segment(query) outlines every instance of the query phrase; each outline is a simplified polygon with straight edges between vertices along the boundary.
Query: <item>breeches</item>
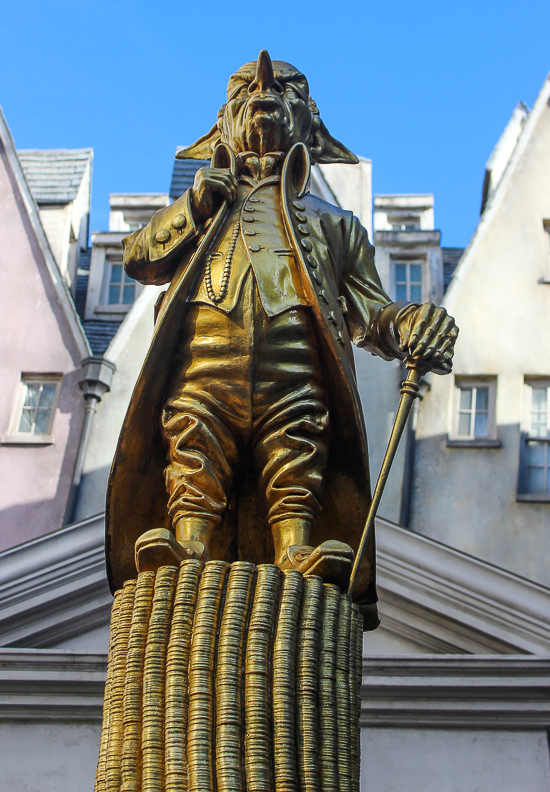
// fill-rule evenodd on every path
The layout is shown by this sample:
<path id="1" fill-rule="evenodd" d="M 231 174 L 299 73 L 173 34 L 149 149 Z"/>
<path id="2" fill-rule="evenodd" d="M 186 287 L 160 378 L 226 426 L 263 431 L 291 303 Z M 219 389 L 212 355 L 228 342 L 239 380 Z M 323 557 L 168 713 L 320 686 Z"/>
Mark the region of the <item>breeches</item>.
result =
<path id="1" fill-rule="evenodd" d="M 251 462 L 258 475 L 260 494 L 265 493 L 270 523 L 289 518 L 313 521 L 321 508 L 324 475 L 327 461 L 329 417 L 327 399 L 311 316 L 307 308 L 296 308 L 270 318 L 264 311 L 250 275 L 238 304 L 230 315 L 204 304 L 191 304 L 186 315 L 181 347 L 170 383 L 162 421 L 162 431 L 168 449 L 165 473 L 169 514 L 174 525 L 182 518 L 201 517 L 217 524 L 225 510 L 235 471 L 243 458 Z"/>

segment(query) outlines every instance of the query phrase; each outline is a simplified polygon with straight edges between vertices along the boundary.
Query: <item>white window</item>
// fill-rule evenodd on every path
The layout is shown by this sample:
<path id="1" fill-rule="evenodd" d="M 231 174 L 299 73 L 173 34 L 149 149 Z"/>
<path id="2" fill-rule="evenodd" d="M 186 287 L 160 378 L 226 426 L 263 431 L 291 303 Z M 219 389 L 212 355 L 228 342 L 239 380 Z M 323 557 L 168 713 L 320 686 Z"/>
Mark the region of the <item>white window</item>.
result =
<path id="1" fill-rule="evenodd" d="M 122 262 L 114 261 L 107 261 L 107 280 L 105 292 L 105 304 L 126 306 L 130 305 L 134 302 L 136 294 L 136 281 L 130 278 L 124 271 Z"/>
<path id="2" fill-rule="evenodd" d="M 61 380 L 61 375 L 23 375 L 19 388 L 8 437 L 2 437 L 2 443 L 53 443 L 52 428 L 59 395 Z"/>
<path id="3" fill-rule="evenodd" d="M 543 220 L 544 238 L 544 248 L 545 246 L 544 254 L 543 275 L 540 281 L 542 283 L 550 283 L 550 220 Z"/>
<path id="4" fill-rule="evenodd" d="M 527 493 L 550 493 L 550 381 L 532 381 L 527 384 L 527 397 L 528 407 L 527 430 L 525 438 L 525 449 L 523 469 L 523 485 L 522 490 Z"/>
<path id="5" fill-rule="evenodd" d="M 422 262 L 399 261 L 393 260 L 392 265 L 395 298 L 398 302 L 402 300 L 421 303 L 422 301 Z"/>
<path id="6" fill-rule="evenodd" d="M 461 445 L 498 445 L 496 438 L 495 406 L 496 402 L 496 379 L 492 377 L 475 378 L 463 377 L 456 377 L 453 418 L 453 426 L 450 439 Z"/>

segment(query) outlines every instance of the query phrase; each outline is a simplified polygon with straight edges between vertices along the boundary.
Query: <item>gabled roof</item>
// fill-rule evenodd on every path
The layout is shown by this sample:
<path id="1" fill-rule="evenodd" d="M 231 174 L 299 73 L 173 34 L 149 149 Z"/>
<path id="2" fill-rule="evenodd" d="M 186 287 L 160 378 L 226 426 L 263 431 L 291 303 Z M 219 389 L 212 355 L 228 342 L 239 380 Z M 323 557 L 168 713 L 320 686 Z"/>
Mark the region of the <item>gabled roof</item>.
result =
<path id="1" fill-rule="evenodd" d="M 505 195 L 509 184 L 521 160 L 539 120 L 540 116 L 550 99 L 550 73 L 546 79 L 541 89 L 534 105 L 527 117 L 521 124 L 521 132 L 511 150 L 497 184 L 493 192 L 489 191 L 487 201 L 483 208 L 483 212 L 479 223 L 456 269 L 442 304 L 448 305 L 459 285 L 465 276 L 474 259 L 474 255 Z M 500 144 L 500 139 L 494 151 L 496 152 Z M 493 156 L 491 155 L 488 166 Z"/>
<path id="2" fill-rule="evenodd" d="M 181 196 L 193 183 L 195 174 L 198 169 L 211 164 L 206 160 L 175 160 L 174 163 L 170 188 L 170 198 L 174 200 Z M 184 148 L 184 146 L 177 146 L 176 153 Z"/>
<path id="3" fill-rule="evenodd" d="M 28 183 L 34 197 L 38 204 L 65 204 L 75 199 L 87 169 L 91 164 L 93 157 L 93 151 L 90 147 L 85 149 L 19 150 L 17 153 Z"/>
<path id="4" fill-rule="evenodd" d="M 15 149 L 14 142 L 1 108 L 0 109 L 0 146 L 4 147 L 8 165 L 25 206 L 31 226 L 44 259 L 48 273 L 77 345 L 81 358 L 85 358 L 91 355 L 91 349 L 79 319 L 73 300 L 66 283 L 61 274 L 52 252 L 41 222 L 37 203 L 31 191 Z"/>
<path id="5" fill-rule="evenodd" d="M 464 252 L 464 248 L 453 248 L 441 247 L 442 254 L 444 281 L 444 292 L 446 291 L 451 281 L 452 277 L 461 257 Z"/>
<path id="6" fill-rule="evenodd" d="M 498 568 L 384 520 L 377 519 L 378 564 L 382 630 L 409 642 L 421 652 L 434 653 L 550 654 L 550 629 L 547 618 L 550 607 L 550 589 Z M 50 647 L 108 624 L 112 599 L 107 586 L 104 561 L 104 515 L 100 514 L 0 553 L 0 647 Z M 373 633 L 370 643 L 377 638 Z"/>

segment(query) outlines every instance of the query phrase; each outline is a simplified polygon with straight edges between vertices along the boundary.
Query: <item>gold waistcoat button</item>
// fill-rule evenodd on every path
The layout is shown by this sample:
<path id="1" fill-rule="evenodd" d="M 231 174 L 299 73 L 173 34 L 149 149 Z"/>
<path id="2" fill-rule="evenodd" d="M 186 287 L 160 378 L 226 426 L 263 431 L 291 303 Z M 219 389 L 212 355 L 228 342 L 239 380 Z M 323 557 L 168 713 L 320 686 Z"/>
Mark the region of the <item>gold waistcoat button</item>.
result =
<path id="1" fill-rule="evenodd" d="M 307 216 L 302 212 L 296 212 L 295 215 L 296 219 L 301 223 L 305 223 L 307 220 Z"/>
<path id="2" fill-rule="evenodd" d="M 309 252 L 313 251 L 312 250 L 312 244 L 310 240 L 306 238 L 304 238 L 300 240 L 303 249 Z"/>
<path id="3" fill-rule="evenodd" d="M 294 201 L 293 203 L 293 207 L 297 210 L 299 211 L 303 211 L 305 208 L 305 206 L 302 202 L 298 201 Z"/>

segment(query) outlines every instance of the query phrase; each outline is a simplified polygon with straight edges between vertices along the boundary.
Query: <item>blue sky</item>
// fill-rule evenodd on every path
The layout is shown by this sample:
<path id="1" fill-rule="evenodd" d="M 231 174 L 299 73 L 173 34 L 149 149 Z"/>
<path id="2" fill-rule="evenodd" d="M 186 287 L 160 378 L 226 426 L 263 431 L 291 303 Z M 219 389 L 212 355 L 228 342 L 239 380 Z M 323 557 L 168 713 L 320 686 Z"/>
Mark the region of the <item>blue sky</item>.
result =
<path id="1" fill-rule="evenodd" d="M 267 47 L 273 58 L 290 61 L 308 75 L 312 95 L 330 132 L 357 153 L 372 159 L 374 192 L 434 192 L 437 224 L 445 246 L 466 246 L 477 223 L 485 162 L 518 100 L 532 105 L 550 67 L 550 5 L 549 0 L 433 2 L 312 2 L 308 0 L 233 3 L 204 0 L 200 2 L 146 1 L 58 0 L 54 3 L 3 0 L 0 33 L 0 102 L 19 148 L 93 147 L 95 151 L 91 229 L 108 228 L 108 192 L 168 191 L 175 146 L 191 142 L 209 129 L 222 102 L 229 73 Z"/>

